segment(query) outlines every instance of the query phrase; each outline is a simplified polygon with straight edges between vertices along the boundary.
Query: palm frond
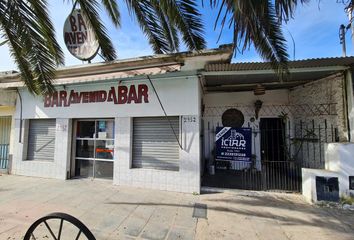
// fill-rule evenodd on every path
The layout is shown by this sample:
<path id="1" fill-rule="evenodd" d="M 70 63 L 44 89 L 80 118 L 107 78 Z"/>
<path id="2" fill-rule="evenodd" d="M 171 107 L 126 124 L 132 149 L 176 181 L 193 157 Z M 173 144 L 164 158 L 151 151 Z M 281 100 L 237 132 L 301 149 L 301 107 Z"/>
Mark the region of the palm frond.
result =
<path id="1" fill-rule="evenodd" d="M 308 3 L 311 0 L 275 0 L 275 4 L 276 16 L 278 17 L 278 21 L 280 22 L 287 21 L 291 18 L 293 18 L 296 8 L 299 3 L 302 4 Z"/>
<path id="2" fill-rule="evenodd" d="M 155 53 L 166 53 L 170 51 L 171 47 L 165 35 L 166 31 L 162 27 L 162 25 L 153 5 L 149 0 L 126 0 L 126 2 L 130 15 L 135 17 L 145 35 L 148 37 L 149 42 L 153 49 Z"/>
<path id="3" fill-rule="evenodd" d="M 11 55 L 15 60 L 20 71 L 21 78 L 25 83 L 28 87 L 31 92 L 36 92 L 36 88 L 34 83 L 33 81 L 33 77 L 32 72 L 30 68 L 30 64 L 23 56 L 22 50 L 23 48 L 22 43 L 18 42 L 15 34 L 13 30 L 14 29 L 7 28 L 3 28 L 2 26 L 1 31 L 5 33 L 1 36 L 4 38 L 9 42 L 9 50 Z M 0 24 L 3 26 L 8 24 L 4 19 L 3 17 L 1 20 L 0 18 Z"/>
<path id="4" fill-rule="evenodd" d="M 0 43 L 0 47 L 8 43 L 10 41 L 7 40 L 5 40 Z"/>
<path id="5" fill-rule="evenodd" d="M 163 31 L 164 36 L 169 46 L 168 53 L 177 52 L 179 51 L 179 47 L 180 43 L 178 34 L 178 30 L 169 17 L 163 10 L 161 7 L 160 3 L 157 1 L 151 1 L 159 21 L 161 23 L 161 27 Z"/>
<path id="6" fill-rule="evenodd" d="M 101 49 L 101 53 L 105 60 L 107 61 L 111 61 L 115 59 L 116 59 L 116 52 L 110 39 L 107 33 L 107 29 L 105 27 L 102 23 L 101 19 L 98 13 L 99 9 L 99 3 L 95 0 L 77 0 L 77 2 L 80 6 L 80 8 L 82 12 L 85 16 L 91 25 L 96 37 Z"/>
<path id="7" fill-rule="evenodd" d="M 56 67 L 64 62 L 63 52 L 55 38 L 55 33 L 53 25 L 49 17 L 47 8 L 48 0 L 0 0 L 0 29 L 3 38 L 10 48 L 11 54 L 15 60 L 21 73 L 22 78 L 31 93 L 38 94 L 44 94 L 53 91 L 52 79 L 54 79 Z M 184 42 L 190 50 L 196 50 L 204 48 L 206 44 L 203 35 L 203 25 L 197 5 L 194 0 L 125 0 L 132 15 L 134 15 L 143 30 L 156 53 L 168 53 L 178 51 L 180 43 L 179 35 L 181 35 Z M 93 30 L 101 49 L 102 54 L 105 60 L 115 60 L 116 52 L 99 15 L 100 5 L 105 9 L 115 26 L 120 26 L 120 14 L 116 0 L 64 0 L 73 4 L 74 8 L 78 4 L 83 14 L 87 19 Z"/>
<path id="8" fill-rule="evenodd" d="M 34 8 L 30 1 L 12 0 L 14 1 L 2 1 L 0 9 L 1 13 L 1 28 L 4 33 L 3 38 L 9 41 L 10 51 L 16 62 L 21 72 L 21 76 L 30 92 L 37 94 L 42 94 L 53 91 L 52 79 L 54 78 L 57 64 L 62 62 L 62 56 L 60 51 L 55 52 L 55 47 L 58 46 L 54 36 L 54 31 L 51 27 L 49 19 L 47 19 L 45 14 L 42 14 L 42 20 L 39 20 L 37 15 L 40 10 Z M 40 0 L 37 6 L 45 5 L 47 1 Z M 48 23 L 48 27 L 43 27 L 44 23 Z"/>
<path id="9" fill-rule="evenodd" d="M 64 64 L 64 54 L 60 46 L 56 40 L 55 35 L 55 30 L 53 25 L 48 14 L 49 12 L 47 6 L 47 1 L 45 0 L 28 0 L 29 3 L 36 17 L 36 20 L 42 31 L 41 32 L 45 38 L 51 40 L 49 41 L 48 42 L 48 48 L 50 52 L 55 59 L 57 64 L 60 65 Z"/>
<path id="10" fill-rule="evenodd" d="M 162 10 L 170 20 L 172 25 L 176 26 L 176 27 L 182 36 L 183 41 L 190 50 L 198 50 L 206 48 L 206 43 L 204 37 L 204 25 L 201 19 L 201 14 L 198 9 L 196 1 L 190 0 L 151 0 L 157 2 Z"/>
<path id="11" fill-rule="evenodd" d="M 235 47 L 240 46 L 241 51 L 248 49 L 253 44 L 258 53 L 261 55 L 264 60 L 270 61 L 275 71 L 281 76 L 288 71 L 287 63 L 289 58 L 286 48 L 286 40 L 283 34 L 281 25 L 282 21 L 285 21 L 284 17 L 291 17 L 295 9 L 297 2 L 305 3 L 308 0 L 279 0 L 275 1 L 269 0 L 222 0 L 217 18 L 217 22 L 220 23 L 222 28 L 227 24 L 233 28 L 234 34 L 233 38 Z M 216 0 L 212 2 L 213 6 L 217 6 L 220 2 Z"/>
<path id="12" fill-rule="evenodd" d="M 148 38 L 151 45 L 155 53 L 169 53 L 178 51 L 180 43 L 179 34 L 182 36 L 182 40 L 190 50 L 197 50 L 205 48 L 206 44 L 203 35 L 204 31 L 204 27 L 201 21 L 201 16 L 194 1 L 190 0 L 126 0 L 129 12 L 133 16 L 135 16 L 137 21 L 145 34 Z"/>
<path id="13" fill-rule="evenodd" d="M 263 11 L 263 17 L 258 20 L 259 27 L 254 30 L 256 30 L 254 36 L 253 41 L 255 44 L 257 51 L 261 54 L 264 59 L 269 59 L 273 67 L 282 78 L 284 74 L 288 74 L 287 64 L 289 57 L 286 49 L 287 45 L 281 29 L 281 25 L 278 20 L 274 6 L 271 4 L 265 4 Z"/>
<path id="14" fill-rule="evenodd" d="M 113 23 L 114 23 L 116 27 L 120 27 L 121 23 L 120 14 L 117 2 L 116 0 L 101 0 L 102 4 L 106 10 Z"/>

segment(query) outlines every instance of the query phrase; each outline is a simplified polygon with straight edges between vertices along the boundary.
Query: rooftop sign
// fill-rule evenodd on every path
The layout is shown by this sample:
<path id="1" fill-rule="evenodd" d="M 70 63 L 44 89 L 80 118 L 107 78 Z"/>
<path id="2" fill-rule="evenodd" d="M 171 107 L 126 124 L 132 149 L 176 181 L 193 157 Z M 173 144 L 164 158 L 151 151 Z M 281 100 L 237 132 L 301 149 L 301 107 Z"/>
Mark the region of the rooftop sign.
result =
<path id="1" fill-rule="evenodd" d="M 99 45 L 91 26 L 85 16 L 81 14 L 80 9 L 75 9 L 67 18 L 64 25 L 64 41 L 70 53 L 77 58 L 84 61 L 92 59 L 98 53 Z"/>

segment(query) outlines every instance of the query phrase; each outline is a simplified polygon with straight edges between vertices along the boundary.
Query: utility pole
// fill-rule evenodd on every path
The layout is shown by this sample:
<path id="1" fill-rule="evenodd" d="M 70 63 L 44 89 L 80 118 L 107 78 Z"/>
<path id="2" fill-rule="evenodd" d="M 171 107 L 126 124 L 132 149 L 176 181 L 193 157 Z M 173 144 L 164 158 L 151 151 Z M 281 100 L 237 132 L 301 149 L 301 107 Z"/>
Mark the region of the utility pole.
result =
<path id="1" fill-rule="evenodd" d="M 346 3 L 344 2 L 346 1 L 342 0 L 342 3 L 346 4 L 345 10 L 346 14 L 347 14 L 349 19 L 349 23 L 347 25 L 341 24 L 339 30 L 339 35 L 340 43 L 342 46 L 342 56 L 345 57 L 346 57 L 346 38 L 345 36 L 347 31 L 350 29 L 351 33 L 351 39 L 353 48 L 354 46 L 354 4 L 354 0 L 347 1 Z"/>
<path id="2" fill-rule="evenodd" d="M 346 57 L 346 42 L 345 38 L 346 28 L 343 24 L 340 26 L 339 39 L 340 37 L 340 42 L 342 45 L 342 56 L 345 57 Z"/>
<path id="3" fill-rule="evenodd" d="M 353 18 L 353 14 L 354 0 L 351 0 L 349 4 L 346 8 L 346 9 L 348 16 L 349 20 L 349 24 L 348 27 L 350 27 L 351 31 L 352 46 L 354 46 L 354 29 Z"/>

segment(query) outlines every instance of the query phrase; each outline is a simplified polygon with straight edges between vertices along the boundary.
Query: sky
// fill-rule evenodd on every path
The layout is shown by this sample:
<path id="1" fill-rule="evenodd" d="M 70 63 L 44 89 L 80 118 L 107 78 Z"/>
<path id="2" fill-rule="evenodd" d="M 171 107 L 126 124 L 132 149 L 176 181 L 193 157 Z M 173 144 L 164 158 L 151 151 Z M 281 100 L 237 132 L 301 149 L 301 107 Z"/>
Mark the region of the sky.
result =
<path id="1" fill-rule="evenodd" d="M 288 41 L 288 50 L 291 60 L 326 57 L 338 57 L 342 56 L 342 48 L 339 42 L 339 26 L 343 24 L 347 25 L 349 21 L 344 9 L 344 5 L 336 0 L 313 0 L 309 3 L 298 7 L 293 19 L 283 26 L 284 35 Z M 117 51 L 118 59 L 122 59 L 150 55 L 154 54 L 147 39 L 142 32 L 136 22 L 129 14 L 125 6 L 124 1 L 119 0 L 118 3 L 120 7 L 122 21 L 121 28 L 117 29 L 110 22 L 106 14 L 102 11 L 101 16 Z M 59 0 L 51 0 L 49 9 L 57 34 L 57 38 L 65 53 L 65 66 L 82 64 L 82 62 L 73 57 L 67 50 L 64 42 L 62 33 L 65 20 L 70 11 L 72 6 L 65 1 Z M 232 43 L 232 31 L 228 29 L 224 30 L 219 42 L 217 41 L 219 34 L 219 29 L 214 30 L 214 25 L 217 9 L 210 9 L 207 5 L 201 10 L 205 27 L 205 33 L 207 44 L 207 48 L 217 48 L 220 44 Z M 16 66 L 9 53 L 7 46 L 0 46 L 0 71 L 16 70 Z M 262 59 L 252 47 L 242 53 L 238 53 L 233 57 L 232 62 L 239 62 L 262 61 Z M 349 31 L 346 35 L 348 57 L 354 54 L 354 49 Z M 100 57 L 96 57 L 92 62 L 100 62 L 104 61 Z M 181 51 L 186 50 L 182 47 Z"/>

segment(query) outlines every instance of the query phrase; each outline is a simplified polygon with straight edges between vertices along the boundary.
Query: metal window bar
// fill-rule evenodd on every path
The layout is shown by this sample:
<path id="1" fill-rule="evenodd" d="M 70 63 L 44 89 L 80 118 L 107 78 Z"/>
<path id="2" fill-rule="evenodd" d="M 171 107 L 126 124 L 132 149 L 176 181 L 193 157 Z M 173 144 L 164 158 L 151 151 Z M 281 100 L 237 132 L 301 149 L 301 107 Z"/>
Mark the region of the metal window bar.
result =
<path id="1" fill-rule="evenodd" d="M 258 190 L 272 190 L 301 191 L 301 183 L 302 179 L 301 172 L 301 168 L 305 167 L 307 168 L 324 169 L 325 165 L 324 158 L 324 144 L 336 139 L 338 135 L 338 127 L 326 120 L 300 121 L 293 125 L 289 120 L 281 129 L 264 129 L 252 128 L 253 135 L 261 134 L 268 134 L 270 139 L 258 137 L 252 138 L 252 146 L 259 146 L 254 154 L 261 154 L 261 159 L 257 158 L 257 162 L 253 164 L 230 163 L 230 169 L 226 170 L 218 169 L 215 170 L 215 176 L 208 176 L 203 178 L 203 185 L 210 186 L 219 187 Z M 212 121 L 205 120 L 208 127 L 206 133 L 209 140 L 207 144 L 214 144 L 215 132 L 214 126 L 219 125 L 218 121 L 210 120 Z M 266 154 L 262 154 L 262 147 L 273 152 Z M 284 139 L 282 141 L 273 139 L 280 136 Z M 210 145 L 207 149 L 213 149 Z"/>
<path id="2" fill-rule="evenodd" d="M 9 157 L 9 144 L 0 144 L 0 169 L 7 169 Z"/>

